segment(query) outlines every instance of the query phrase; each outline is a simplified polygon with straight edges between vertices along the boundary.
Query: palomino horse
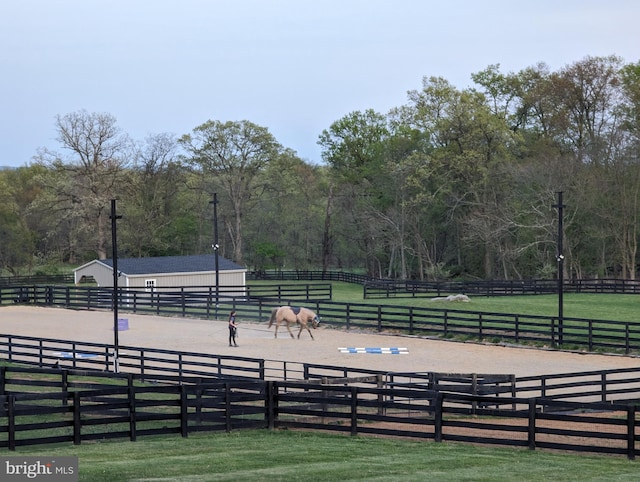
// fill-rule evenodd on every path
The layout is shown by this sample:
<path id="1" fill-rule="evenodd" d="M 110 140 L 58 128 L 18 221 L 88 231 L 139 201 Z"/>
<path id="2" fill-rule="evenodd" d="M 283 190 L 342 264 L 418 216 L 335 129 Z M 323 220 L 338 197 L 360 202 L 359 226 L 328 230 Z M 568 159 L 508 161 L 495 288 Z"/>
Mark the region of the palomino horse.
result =
<path id="1" fill-rule="evenodd" d="M 271 327 L 274 322 L 276 323 L 274 336 L 277 338 L 278 327 L 281 322 L 285 322 L 290 335 L 294 338 L 290 325 L 296 323 L 300 325 L 298 336 L 298 340 L 303 329 L 306 329 L 313 340 L 314 338 L 309 328 L 308 324 L 311 324 L 314 329 L 318 327 L 320 323 L 319 317 L 312 310 L 302 307 L 280 306 L 282 307 L 273 308 L 268 326 Z"/>

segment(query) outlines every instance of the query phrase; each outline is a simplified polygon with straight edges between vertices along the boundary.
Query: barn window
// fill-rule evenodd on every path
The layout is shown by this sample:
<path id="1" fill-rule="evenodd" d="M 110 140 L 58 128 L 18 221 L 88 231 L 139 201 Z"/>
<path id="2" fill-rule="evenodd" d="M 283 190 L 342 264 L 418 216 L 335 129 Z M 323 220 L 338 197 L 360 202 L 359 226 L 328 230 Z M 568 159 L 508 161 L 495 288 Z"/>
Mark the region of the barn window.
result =
<path id="1" fill-rule="evenodd" d="M 153 291 L 156 286 L 156 280 L 154 279 L 148 279 L 146 280 L 145 281 L 145 287 L 146 291 L 151 292 Z"/>

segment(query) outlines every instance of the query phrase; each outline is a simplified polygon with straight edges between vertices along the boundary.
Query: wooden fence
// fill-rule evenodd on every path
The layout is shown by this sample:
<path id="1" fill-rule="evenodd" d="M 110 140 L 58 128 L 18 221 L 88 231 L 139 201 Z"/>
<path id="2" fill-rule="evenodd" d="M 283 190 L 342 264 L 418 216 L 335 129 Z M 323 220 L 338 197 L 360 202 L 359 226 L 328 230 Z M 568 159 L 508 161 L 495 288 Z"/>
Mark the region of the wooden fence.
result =
<path id="1" fill-rule="evenodd" d="M 67 442 L 78 444 L 87 441 L 110 438 L 135 440 L 139 437 L 164 434 L 174 434 L 186 437 L 191 433 L 203 431 L 228 431 L 255 428 L 288 428 L 337 432 L 353 435 L 379 435 L 417 438 L 439 442 L 446 441 L 609 454 L 635 458 L 640 448 L 640 425 L 635 404 L 560 401 L 551 399 L 485 396 L 380 384 L 378 377 L 368 377 L 375 385 L 351 383 L 344 380 L 321 383 L 310 381 L 208 380 L 187 384 L 153 384 L 137 382 L 133 376 L 49 369 L 39 370 L 1 370 L 3 392 L 0 396 L 0 446 L 13 450 L 20 446 Z M 20 384 L 21 391 L 10 390 Z"/>
<path id="2" fill-rule="evenodd" d="M 369 280 L 363 283 L 363 299 L 399 297 L 438 297 L 451 294 L 461 294 L 481 296 L 500 296 L 553 294 L 558 292 L 558 281 L 553 279 L 546 280 L 540 279 L 536 280 L 491 280 L 469 281 L 432 281 L 386 280 Z M 640 294 L 640 281 L 636 280 L 612 279 L 586 279 L 584 280 L 564 280 L 563 285 L 563 291 L 570 293 Z"/>
<path id="3" fill-rule="evenodd" d="M 146 311 L 167 312 L 179 310 L 184 311 L 191 309 L 211 309 L 216 303 L 268 301 L 280 303 L 284 300 L 289 301 L 332 300 L 332 285 L 328 283 L 307 283 L 305 284 L 283 284 L 268 286 L 222 286 L 217 290 L 211 286 L 165 287 L 152 290 L 125 288 L 118 289 L 119 305 L 132 311 Z M 36 285 L 24 286 L 0 286 L 0 304 L 17 303 L 29 303 L 51 305 L 61 305 L 73 308 L 111 308 L 113 304 L 113 288 L 99 288 L 101 287 Z"/>
<path id="4" fill-rule="evenodd" d="M 203 379 L 297 381 L 318 383 L 328 379 L 334 380 L 360 378 L 381 377 L 385 386 L 401 389 L 434 390 L 462 394 L 502 397 L 536 397 L 561 401 L 616 403 L 640 402 L 640 367 L 519 377 L 509 374 L 471 374 L 427 372 L 398 372 L 288 361 L 127 346 L 121 346 L 119 352 L 120 372 L 141 382 L 171 381 L 177 383 L 193 383 Z M 0 334 L 0 359 L 12 364 L 33 368 L 51 368 L 108 374 L 113 371 L 112 345 Z M 8 368 L 0 368 L 0 394 L 5 389 L 4 385 Z M 14 373 L 18 368 L 10 368 Z"/>
<path id="5" fill-rule="evenodd" d="M 221 314 L 235 309 L 239 319 L 262 321 L 268 320 L 272 308 L 284 304 L 304 304 L 318 313 L 324 323 L 348 330 L 353 328 L 369 330 L 403 332 L 413 335 L 449 338 L 474 338 L 496 343 L 537 344 L 566 348 L 623 352 L 627 354 L 640 351 L 640 323 L 566 317 L 561 320 L 555 317 L 519 314 L 498 313 L 442 308 L 375 305 L 368 303 L 344 303 L 318 299 L 286 298 L 283 289 L 276 299 L 269 296 L 224 296 L 215 304 L 211 292 L 197 293 L 183 289 L 176 293 L 151 293 L 122 292 L 119 298 L 119 309 L 121 313 L 127 312 L 174 316 L 189 316 L 204 319 L 219 318 Z M 56 306 L 79 309 L 112 309 L 112 289 L 61 287 L 29 287 L 29 302 L 42 306 Z M 25 288 L 0 288 L 0 304 L 15 301 L 16 290 Z M 303 293 L 296 291 L 302 298 L 314 291 L 310 284 Z"/>
<path id="6" fill-rule="evenodd" d="M 245 277 L 249 280 L 296 281 L 334 281 L 358 284 L 362 285 L 364 298 L 394 297 L 407 296 L 413 297 L 424 296 L 439 296 L 458 293 L 481 296 L 530 295 L 557 293 L 558 285 L 557 279 L 494 280 L 455 281 L 441 280 L 436 281 L 404 280 L 377 278 L 366 275 L 337 271 L 307 270 L 264 270 L 262 271 L 248 271 Z M 563 290 L 572 293 L 640 294 L 640 280 L 618 279 L 571 279 L 563 280 Z M 25 286 L 66 284 L 70 285 L 74 283 L 74 275 L 38 275 L 36 276 L 16 276 L 0 277 L 0 286 Z"/>

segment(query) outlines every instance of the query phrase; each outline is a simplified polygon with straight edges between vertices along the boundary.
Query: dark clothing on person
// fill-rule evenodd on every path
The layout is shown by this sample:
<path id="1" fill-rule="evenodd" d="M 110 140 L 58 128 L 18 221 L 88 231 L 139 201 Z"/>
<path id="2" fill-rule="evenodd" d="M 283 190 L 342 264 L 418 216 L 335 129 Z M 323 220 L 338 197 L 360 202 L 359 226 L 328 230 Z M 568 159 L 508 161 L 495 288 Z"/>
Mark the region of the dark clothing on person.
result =
<path id="1" fill-rule="evenodd" d="M 236 340 L 237 330 L 237 326 L 235 322 L 235 311 L 232 311 L 229 317 L 228 323 L 229 331 L 229 346 L 233 346 L 237 347 L 238 346 Z"/>

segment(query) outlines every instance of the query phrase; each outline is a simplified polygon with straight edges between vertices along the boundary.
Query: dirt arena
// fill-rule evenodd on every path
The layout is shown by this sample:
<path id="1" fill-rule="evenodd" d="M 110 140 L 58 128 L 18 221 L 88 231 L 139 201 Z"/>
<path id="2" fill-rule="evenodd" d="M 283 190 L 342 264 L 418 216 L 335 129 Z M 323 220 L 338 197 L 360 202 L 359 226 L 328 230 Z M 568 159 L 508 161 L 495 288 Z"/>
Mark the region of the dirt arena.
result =
<path id="1" fill-rule="evenodd" d="M 522 376 L 634 367 L 640 367 L 640 358 L 631 356 L 585 354 L 550 350 L 447 341 L 406 336 L 337 330 L 322 326 L 313 331 L 316 340 L 311 340 L 308 333 L 303 332 L 300 339 L 291 339 L 285 328 L 281 327 L 276 338 L 267 323 L 250 322 L 238 319 L 238 347 L 229 347 L 226 318 L 219 321 L 164 317 L 121 313 L 119 317 L 128 319 L 128 329 L 119 331 L 119 346 L 160 348 L 223 355 L 227 354 L 281 361 L 304 362 L 369 369 L 395 371 L 495 374 L 512 374 Z M 5 334 L 109 344 L 113 343 L 113 313 L 109 311 L 80 311 L 19 305 L 0 306 L 0 333 Z M 408 349 L 408 354 L 351 354 L 338 352 L 340 347 L 399 347 Z"/>

